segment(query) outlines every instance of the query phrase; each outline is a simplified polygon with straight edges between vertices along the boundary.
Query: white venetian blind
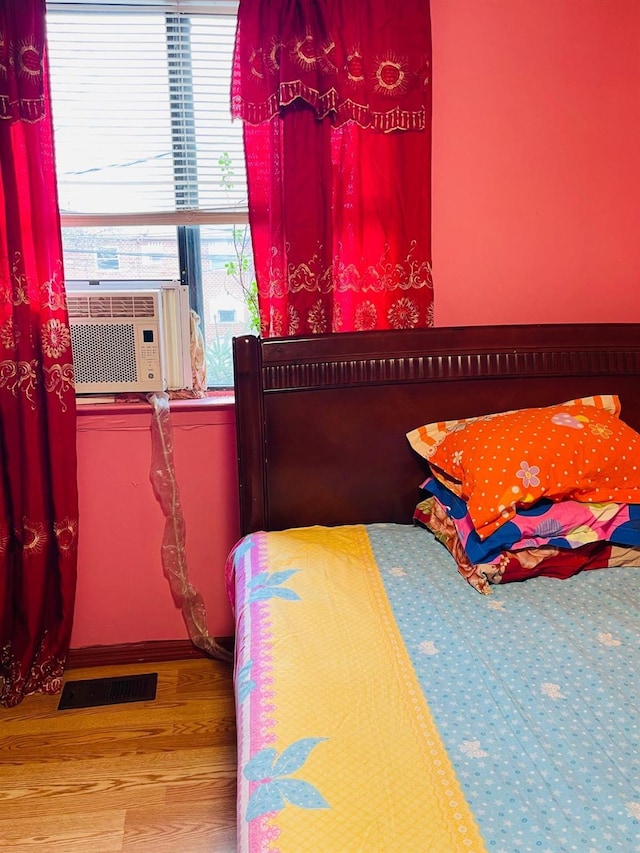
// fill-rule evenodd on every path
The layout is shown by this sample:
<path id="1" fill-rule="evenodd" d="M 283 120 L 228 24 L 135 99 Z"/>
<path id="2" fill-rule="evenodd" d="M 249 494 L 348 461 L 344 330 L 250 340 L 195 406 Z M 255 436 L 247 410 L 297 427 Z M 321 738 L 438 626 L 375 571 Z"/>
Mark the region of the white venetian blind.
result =
<path id="1" fill-rule="evenodd" d="M 134 224 L 138 222 L 177 224 L 246 222 L 247 199 L 241 123 L 230 121 L 230 76 L 236 21 L 234 4 L 154 0 L 98 3 L 48 0 L 47 23 L 59 196 L 63 225 Z"/>

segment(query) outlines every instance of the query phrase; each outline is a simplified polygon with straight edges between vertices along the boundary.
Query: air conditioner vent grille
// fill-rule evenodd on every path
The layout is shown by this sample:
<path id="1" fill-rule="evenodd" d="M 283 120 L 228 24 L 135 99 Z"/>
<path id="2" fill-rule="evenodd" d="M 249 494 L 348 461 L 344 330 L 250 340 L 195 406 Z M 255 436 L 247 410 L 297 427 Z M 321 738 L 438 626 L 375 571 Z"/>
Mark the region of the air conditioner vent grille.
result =
<path id="1" fill-rule="evenodd" d="M 116 324 L 81 324 L 75 323 L 71 325 L 72 346 L 74 355 L 74 371 L 76 383 L 94 383 L 98 382 L 119 383 L 137 383 L 139 378 L 136 364 L 134 324 L 123 323 Z"/>
<path id="2" fill-rule="evenodd" d="M 119 294 L 115 295 L 78 295 L 68 294 L 68 308 L 70 317 L 76 319 L 129 318 L 153 318 L 155 314 L 155 304 L 153 296 L 140 294 L 140 295 Z"/>
<path id="3" fill-rule="evenodd" d="M 67 303 L 69 315 L 72 318 L 79 318 L 81 319 L 89 317 L 89 298 L 84 296 L 76 296 L 68 293 L 67 296 Z"/>

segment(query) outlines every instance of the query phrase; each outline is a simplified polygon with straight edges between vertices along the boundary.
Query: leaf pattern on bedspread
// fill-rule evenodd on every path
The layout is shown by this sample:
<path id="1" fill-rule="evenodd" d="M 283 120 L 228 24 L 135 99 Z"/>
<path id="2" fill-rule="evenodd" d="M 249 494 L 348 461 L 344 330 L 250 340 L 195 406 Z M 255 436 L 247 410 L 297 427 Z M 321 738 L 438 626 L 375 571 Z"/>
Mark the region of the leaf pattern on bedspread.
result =
<path id="1" fill-rule="evenodd" d="M 253 664 L 253 660 L 248 660 L 238 671 L 237 675 L 238 693 L 238 698 L 240 702 L 243 702 L 257 686 L 255 681 L 249 677 L 250 675 Z"/>
<path id="2" fill-rule="evenodd" d="M 320 792 L 311 783 L 289 776 L 304 765 L 312 749 L 327 738 L 304 738 L 290 744 L 279 756 L 274 748 L 265 748 L 256 753 L 245 765 L 243 775 L 249 781 L 259 783 L 250 796 L 245 819 L 249 821 L 268 813 L 280 811 L 287 803 L 309 809 L 324 809 L 330 807 Z"/>
<path id="3" fill-rule="evenodd" d="M 254 541 L 251 536 L 247 536 L 240 541 L 236 546 L 233 552 L 234 558 L 238 563 L 254 546 Z"/>
<path id="4" fill-rule="evenodd" d="M 253 577 L 247 584 L 247 589 L 250 591 L 246 602 L 250 603 L 267 600 L 271 598 L 280 598 L 290 600 L 300 600 L 300 596 L 295 591 L 281 585 L 299 570 L 292 568 L 291 570 L 279 571 L 270 573 L 265 571 L 260 572 Z"/>

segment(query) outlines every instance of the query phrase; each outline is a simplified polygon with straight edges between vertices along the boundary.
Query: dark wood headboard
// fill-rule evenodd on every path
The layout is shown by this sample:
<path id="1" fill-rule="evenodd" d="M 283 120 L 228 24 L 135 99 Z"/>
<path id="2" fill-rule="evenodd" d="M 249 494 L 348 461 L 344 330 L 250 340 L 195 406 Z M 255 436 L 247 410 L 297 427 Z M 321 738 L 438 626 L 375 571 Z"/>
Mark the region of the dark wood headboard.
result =
<path id="1" fill-rule="evenodd" d="M 409 447 L 405 434 L 420 424 L 530 406 L 551 405 L 571 398 L 601 393 L 618 394 L 622 401 L 622 419 L 640 432 L 640 324 L 450 327 L 405 331 L 350 333 L 301 338 L 259 339 L 248 335 L 234 340 L 236 413 L 242 533 L 316 524 L 328 525 L 385 521 L 409 523 L 427 467 Z"/>

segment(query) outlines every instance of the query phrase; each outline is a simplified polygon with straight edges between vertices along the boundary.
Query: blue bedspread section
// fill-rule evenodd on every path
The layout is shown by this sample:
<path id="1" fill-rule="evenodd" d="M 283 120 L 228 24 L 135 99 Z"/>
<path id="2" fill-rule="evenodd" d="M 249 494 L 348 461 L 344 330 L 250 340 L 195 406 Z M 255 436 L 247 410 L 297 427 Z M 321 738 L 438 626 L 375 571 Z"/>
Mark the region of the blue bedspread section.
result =
<path id="1" fill-rule="evenodd" d="M 447 551 L 423 528 L 371 524 L 368 534 L 397 620 L 416 671 L 462 785 L 489 850 L 499 853 L 595 853 L 640 851 L 640 719 L 638 696 L 640 685 L 640 568 L 609 568 L 580 574 L 566 580 L 541 578 L 495 587 L 493 596 L 480 596 L 464 582 Z"/>

